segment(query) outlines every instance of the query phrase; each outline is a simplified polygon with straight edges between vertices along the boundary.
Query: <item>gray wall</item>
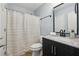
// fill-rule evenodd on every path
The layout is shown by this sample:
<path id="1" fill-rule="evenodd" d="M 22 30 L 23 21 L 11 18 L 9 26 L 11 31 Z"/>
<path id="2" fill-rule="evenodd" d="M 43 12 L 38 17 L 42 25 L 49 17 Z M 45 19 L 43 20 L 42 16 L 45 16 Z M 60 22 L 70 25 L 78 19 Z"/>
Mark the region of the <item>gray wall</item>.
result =
<path id="1" fill-rule="evenodd" d="M 53 15 L 53 7 L 58 4 L 60 3 L 47 3 L 45 4 L 44 4 L 41 6 L 36 10 L 34 12 L 35 15 L 40 17 L 40 18 L 50 15 L 54 16 Z M 41 35 L 47 35 L 51 32 L 53 32 L 53 17 L 49 18 L 51 17 L 47 17 L 47 18 L 40 20 L 41 24 L 40 28 L 41 27 L 40 29 Z"/>
<path id="2" fill-rule="evenodd" d="M 40 27 L 41 35 L 47 35 L 51 32 L 53 31 L 53 18 L 51 17 L 52 18 L 48 17 L 47 18 L 40 20 L 41 24 L 40 26 L 41 28 Z M 53 8 L 52 4 L 48 3 L 49 4 L 45 4 L 41 6 L 35 11 L 34 12 L 35 15 L 40 17 L 40 18 L 50 15 L 54 14 L 52 12 Z"/>

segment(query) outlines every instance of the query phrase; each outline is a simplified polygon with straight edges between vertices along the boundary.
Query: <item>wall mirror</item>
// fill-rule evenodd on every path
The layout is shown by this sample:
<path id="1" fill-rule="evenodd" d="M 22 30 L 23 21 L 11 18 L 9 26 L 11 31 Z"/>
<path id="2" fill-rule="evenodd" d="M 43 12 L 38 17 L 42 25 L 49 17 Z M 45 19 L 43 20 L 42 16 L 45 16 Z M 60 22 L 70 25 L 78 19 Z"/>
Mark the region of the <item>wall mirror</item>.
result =
<path id="1" fill-rule="evenodd" d="M 76 3 L 62 3 L 58 5 L 53 8 L 53 22 L 54 24 L 53 25 L 54 29 L 53 27 L 54 32 L 60 32 L 61 29 L 65 30 L 66 33 L 68 33 L 72 30 L 74 30 L 77 35 L 78 33 L 78 24 L 77 26 L 78 22 L 78 16 L 77 18 L 78 14 L 78 4 Z"/>

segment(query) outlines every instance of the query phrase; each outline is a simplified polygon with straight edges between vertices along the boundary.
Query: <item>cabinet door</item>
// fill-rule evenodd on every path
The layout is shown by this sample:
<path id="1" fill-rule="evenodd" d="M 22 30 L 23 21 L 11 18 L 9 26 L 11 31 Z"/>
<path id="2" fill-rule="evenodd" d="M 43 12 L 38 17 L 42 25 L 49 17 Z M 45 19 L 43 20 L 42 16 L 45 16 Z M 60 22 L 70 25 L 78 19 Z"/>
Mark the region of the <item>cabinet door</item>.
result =
<path id="1" fill-rule="evenodd" d="M 59 44 L 61 43 L 55 42 L 54 45 L 54 55 L 57 56 L 62 56 L 63 54 L 63 45 Z"/>
<path id="2" fill-rule="evenodd" d="M 78 48 L 74 48 L 74 56 L 79 56 L 79 49 Z"/>
<path id="3" fill-rule="evenodd" d="M 42 42 L 43 46 L 43 56 L 52 56 L 53 55 L 52 50 L 52 41 L 47 39 L 43 38 L 43 44 Z"/>
<path id="4" fill-rule="evenodd" d="M 70 46 L 56 42 L 55 41 L 56 51 L 56 56 L 72 56 L 74 52 L 74 48 L 73 48 Z"/>

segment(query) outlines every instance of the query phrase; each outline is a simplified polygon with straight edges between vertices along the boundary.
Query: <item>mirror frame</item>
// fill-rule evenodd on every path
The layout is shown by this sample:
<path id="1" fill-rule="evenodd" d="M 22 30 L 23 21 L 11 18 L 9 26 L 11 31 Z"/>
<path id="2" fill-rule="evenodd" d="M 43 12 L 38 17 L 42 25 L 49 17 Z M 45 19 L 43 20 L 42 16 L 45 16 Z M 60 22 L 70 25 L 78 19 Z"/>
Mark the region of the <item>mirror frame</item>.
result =
<path id="1" fill-rule="evenodd" d="M 53 8 L 53 32 L 55 32 L 55 20 L 55 16 L 54 9 L 64 4 L 65 3 L 61 3 L 59 4 L 54 7 Z M 78 15 L 79 11 L 78 13 L 78 6 L 79 8 L 78 3 L 74 3 L 78 5 L 76 5 L 77 7 L 77 31 L 76 35 L 78 35 L 79 34 L 79 30 L 78 32 L 79 28 L 78 29 L 79 26 L 79 17 L 78 19 L 79 13 Z M 56 33 L 60 33 L 58 32 L 56 32 Z M 65 33 L 68 34 L 70 33 Z"/>

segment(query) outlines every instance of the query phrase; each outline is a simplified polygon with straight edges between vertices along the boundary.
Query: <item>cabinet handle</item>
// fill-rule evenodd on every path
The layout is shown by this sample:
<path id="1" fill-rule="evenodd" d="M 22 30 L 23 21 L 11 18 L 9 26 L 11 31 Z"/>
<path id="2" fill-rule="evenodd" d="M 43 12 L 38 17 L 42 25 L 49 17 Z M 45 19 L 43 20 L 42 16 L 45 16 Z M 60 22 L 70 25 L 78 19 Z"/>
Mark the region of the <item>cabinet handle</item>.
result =
<path id="1" fill-rule="evenodd" d="M 52 50 L 51 51 L 54 56 L 54 46 L 52 44 Z"/>
<path id="2" fill-rule="evenodd" d="M 56 47 L 54 47 L 54 55 L 56 55 Z"/>

